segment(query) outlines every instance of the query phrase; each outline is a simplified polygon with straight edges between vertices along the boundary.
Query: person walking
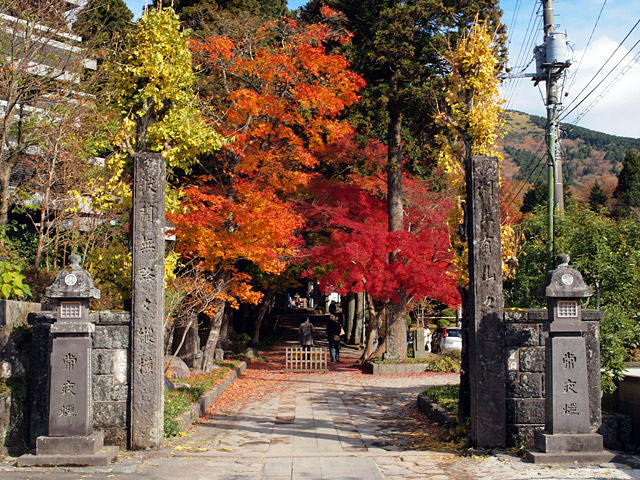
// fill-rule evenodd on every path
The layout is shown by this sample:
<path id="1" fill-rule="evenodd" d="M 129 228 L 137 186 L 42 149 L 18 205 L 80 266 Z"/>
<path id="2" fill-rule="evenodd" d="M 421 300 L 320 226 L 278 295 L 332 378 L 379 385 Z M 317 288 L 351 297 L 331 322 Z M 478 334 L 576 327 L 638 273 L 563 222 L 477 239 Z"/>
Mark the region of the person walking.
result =
<path id="1" fill-rule="evenodd" d="M 340 357 L 341 335 L 345 333 L 336 314 L 330 314 L 326 329 L 327 337 L 328 337 L 330 354 L 331 362 L 336 362 L 340 363 Z"/>
<path id="2" fill-rule="evenodd" d="M 299 326 L 299 338 L 300 344 L 307 352 L 314 344 L 314 338 L 313 340 L 314 329 L 313 325 L 309 318 L 310 317 L 306 317 L 304 322 Z"/>

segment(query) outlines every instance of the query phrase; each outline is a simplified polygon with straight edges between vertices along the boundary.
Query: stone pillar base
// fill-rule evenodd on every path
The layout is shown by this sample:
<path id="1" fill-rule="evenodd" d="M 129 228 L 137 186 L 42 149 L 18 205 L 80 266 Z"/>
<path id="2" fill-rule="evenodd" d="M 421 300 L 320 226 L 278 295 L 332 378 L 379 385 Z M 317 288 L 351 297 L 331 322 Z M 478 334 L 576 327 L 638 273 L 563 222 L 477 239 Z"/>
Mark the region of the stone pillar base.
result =
<path id="1" fill-rule="evenodd" d="M 548 464 L 561 464 L 568 465 L 589 464 L 610 463 L 616 456 L 616 454 L 603 450 L 603 439 L 601 435 L 595 433 L 573 434 L 548 434 L 541 431 L 535 431 L 535 449 L 525 451 L 525 458 L 533 463 Z"/>
<path id="2" fill-rule="evenodd" d="M 417 349 L 419 350 L 414 350 L 414 358 L 428 358 L 430 355 L 430 353 L 425 350 L 421 350 Z"/>
<path id="3" fill-rule="evenodd" d="M 536 431 L 534 435 L 535 437 L 535 446 L 539 451 L 547 453 L 593 452 L 603 452 L 603 438 L 600 434 L 594 433 L 572 434 L 548 434 L 541 431 Z"/>
<path id="4" fill-rule="evenodd" d="M 593 465 L 597 464 L 610 463 L 614 461 L 618 458 L 617 454 L 608 451 L 594 452 L 570 452 L 548 453 L 531 450 L 525 450 L 525 459 L 530 462 L 538 464 L 557 465 Z"/>
<path id="5" fill-rule="evenodd" d="M 36 455 L 23 455 L 17 459 L 17 466 L 59 466 L 63 465 L 84 466 L 108 466 L 119 453 L 119 448 L 114 446 L 103 447 L 103 432 L 94 432 L 87 436 L 76 436 L 58 437 L 42 436 L 37 438 Z"/>

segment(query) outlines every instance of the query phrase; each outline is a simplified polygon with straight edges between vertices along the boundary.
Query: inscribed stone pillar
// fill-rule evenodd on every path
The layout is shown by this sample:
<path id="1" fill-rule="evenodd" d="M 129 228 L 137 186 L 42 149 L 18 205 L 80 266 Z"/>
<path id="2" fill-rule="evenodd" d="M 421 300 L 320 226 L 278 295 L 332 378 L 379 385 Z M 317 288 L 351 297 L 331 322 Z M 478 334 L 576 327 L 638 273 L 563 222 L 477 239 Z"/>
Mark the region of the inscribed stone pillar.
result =
<path id="1" fill-rule="evenodd" d="M 544 326 L 549 335 L 546 341 L 546 412 L 545 431 L 535 431 L 535 442 L 536 450 L 526 450 L 527 458 L 537 463 L 607 463 L 614 455 L 603 451 L 603 440 L 601 435 L 591 432 L 591 419 L 592 415 L 589 403 L 590 391 L 588 379 L 589 375 L 589 364 L 585 339 L 585 334 L 589 328 L 587 323 L 583 321 L 580 300 L 592 295 L 592 289 L 584 283 L 581 273 L 569 266 L 569 256 L 561 253 L 557 258 L 558 267 L 548 272 L 543 290 L 547 298 L 548 323 Z"/>
<path id="2" fill-rule="evenodd" d="M 94 326 L 89 317 L 89 298 L 100 299 L 100 291 L 94 287 L 90 274 L 80 266 L 81 258 L 73 253 L 69 257 L 70 265 L 58 273 L 53 283 L 46 290 L 45 295 L 55 304 L 56 320 L 51 326 L 52 346 L 50 358 L 50 375 L 48 435 L 38 436 L 36 440 L 36 455 L 22 455 L 17 462 L 18 466 L 55 465 L 109 465 L 118 452 L 118 447 L 104 447 L 104 434 L 93 429 L 92 374 L 91 349 Z"/>
<path id="3" fill-rule="evenodd" d="M 69 328 L 63 330 L 54 337 L 51 359 L 51 378 L 49 436 L 53 437 L 72 436 L 86 436 L 91 434 L 93 430 L 92 408 L 90 395 L 91 391 L 91 369 L 90 357 L 91 345 L 90 330 L 87 324 L 83 337 L 75 336 L 76 330 L 69 334 Z M 59 325 L 55 323 L 54 328 Z"/>
<path id="4" fill-rule="evenodd" d="M 166 162 L 160 153 L 144 153 L 135 154 L 133 161 L 133 179 L 132 234 L 133 238 L 132 257 L 132 322 L 131 337 L 132 358 L 131 375 L 132 379 L 131 396 L 131 449 L 159 448 L 163 437 L 163 331 L 164 299 L 164 260 L 165 194 Z"/>
<path id="5" fill-rule="evenodd" d="M 469 289 L 468 314 L 470 319 L 469 330 L 469 366 L 471 405 L 471 439 L 473 446 L 483 448 L 504 447 L 506 422 L 505 391 L 505 367 L 502 356 L 504 341 L 501 254 L 498 163 L 496 157 L 473 156 L 467 169 L 467 229 L 469 252 Z"/>

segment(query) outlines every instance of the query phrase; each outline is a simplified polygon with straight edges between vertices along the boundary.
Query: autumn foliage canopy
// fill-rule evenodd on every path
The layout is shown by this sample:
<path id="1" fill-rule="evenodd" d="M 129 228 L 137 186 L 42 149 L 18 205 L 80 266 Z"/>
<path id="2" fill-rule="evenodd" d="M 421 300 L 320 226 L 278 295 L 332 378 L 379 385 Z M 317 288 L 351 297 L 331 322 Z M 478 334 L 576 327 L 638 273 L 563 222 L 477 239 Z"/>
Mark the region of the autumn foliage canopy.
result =
<path id="1" fill-rule="evenodd" d="M 363 80 L 349 69 L 346 59 L 342 55 L 327 53 L 325 42 L 347 42 L 349 37 L 334 32 L 324 24 L 300 25 L 290 20 L 268 23 L 250 35 L 237 38 L 218 34 L 192 44 L 196 59 L 205 76 L 207 100 L 212 120 L 219 121 L 219 131 L 230 141 L 218 151 L 201 160 L 202 172 L 184 191 L 186 209 L 172 216 L 179 239 L 178 250 L 189 258 L 200 258 L 209 270 L 228 272 L 233 275 L 240 300 L 258 303 L 260 295 L 253 291 L 237 265 L 249 262 L 265 273 L 280 274 L 301 244 L 297 234 L 304 222 L 294 207 L 299 189 L 311 181 L 320 156 L 329 144 L 351 133 L 351 126 L 338 116 L 344 108 L 358 101 L 357 92 L 364 84 Z"/>
<path id="2" fill-rule="evenodd" d="M 371 178 L 360 185 L 347 183 L 321 182 L 313 186 L 316 199 L 313 206 L 309 207 L 312 216 L 318 223 L 318 228 L 330 232 L 328 242 L 312 249 L 309 275 L 318 276 L 321 288 L 342 294 L 366 291 L 382 303 L 397 301 L 398 290 L 405 291 L 410 299 L 428 297 L 450 305 L 457 305 L 460 301 L 453 268 L 449 237 L 445 214 L 450 207 L 450 202 L 444 195 L 430 190 L 427 183 L 407 175 L 405 179 L 405 196 L 406 228 L 396 232 L 388 232 L 387 202 L 379 194 L 382 181 Z M 395 252 L 396 261 L 389 262 L 391 252 Z"/>

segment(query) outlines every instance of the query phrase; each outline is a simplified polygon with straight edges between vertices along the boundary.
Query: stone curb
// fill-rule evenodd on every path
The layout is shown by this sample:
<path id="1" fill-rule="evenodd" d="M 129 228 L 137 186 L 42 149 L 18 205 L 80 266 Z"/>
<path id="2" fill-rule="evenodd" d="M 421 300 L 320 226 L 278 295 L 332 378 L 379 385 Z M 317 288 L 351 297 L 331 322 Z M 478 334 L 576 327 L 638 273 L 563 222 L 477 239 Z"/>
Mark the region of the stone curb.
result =
<path id="1" fill-rule="evenodd" d="M 398 374 L 421 373 L 428 371 L 430 365 L 426 363 L 414 364 L 389 364 L 366 362 L 365 367 L 368 373 L 375 375 L 386 374 Z"/>
<path id="2" fill-rule="evenodd" d="M 422 393 L 418 395 L 417 401 L 419 409 L 428 416 L 431 420 L 436 422 L 442 426 L 446 424 L 453 425 L 457 424 L 457 418 L 451 414 L 441 406 L 435 402 L 425 394 Z"/>
<path id="3" fill-rule="evenodd" d="M 183 413 L 173 419 L 177 424 L 180 431 L 193 424 L 199 419 L 212 404 L 246 369 L 250 363 L 250 358 L 246 358 L 243 362 L 238 365 L 223 381 L 204 394 Z"/>

